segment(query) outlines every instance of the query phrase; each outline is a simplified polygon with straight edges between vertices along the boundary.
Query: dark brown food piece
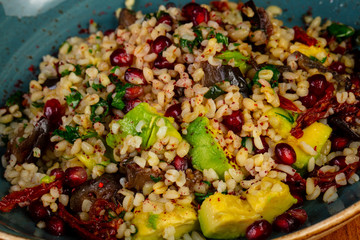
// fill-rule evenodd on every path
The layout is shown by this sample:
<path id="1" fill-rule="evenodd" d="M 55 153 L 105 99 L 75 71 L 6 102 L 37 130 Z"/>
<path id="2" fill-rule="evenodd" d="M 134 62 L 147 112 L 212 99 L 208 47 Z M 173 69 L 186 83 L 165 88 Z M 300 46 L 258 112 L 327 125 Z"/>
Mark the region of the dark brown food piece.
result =
<path id="1" fill-rule="evenodd" d="M 31 135 L 20 143 L 18 144 L 16 141 L 17 138 L 13 138 L 12 140 L 8 142 L 6 156 L 9 160 L 11 154 L 14 154 L 17 160 L 17 163 L 20 164 L 25 163 L 23 162 L 30 163 L 36 161 L 36 158 L 34 157 L 33 150 L 36 146 L 42 151 L 47 147 L 49 143 L 50 131 L 50 126 L 48 118 L 41 118 L 35 125 L 34 129 Z M 20 137 L 22 136 L 23 132 L 21 132 Z"/>
<path id="2" fill-rule="evenodd" d="M 128 27 L 133 24 L 136 20 L 136 17 L 135 12 L 126 8 L 123 8 L 120 13 L 118 21 L 118 26 L 120 29 L 124 29 Z"/>
<path id="3" fill-rule="evenodd" d="M 127 180 L 126 187 L 129 189 L 137 189 L 135 190 L 140 191 L 144 188 L 143 187 L 146 182 L 152 181 L 155 179 L 163 180 L 164 178 L 163 174 L 160 172 L 155 171 L 150 168 L 142 168 L 135 163 L 131 161 L 131 162 L 125 164 L 124 166 L 126 170 L 126 176 Z"/>
<path id="4" fill-rule="evenodd" d="M 229 65 L 213 66 L 207 62 L 203 62 L 200 67 L 202 67 L 204 72 L 204 76 L 201 81 L 201 84 L 207 87 L 213 86 L 215 84 L 224 81 L 228 81 L 233 85 L 237 85 L 240 89 L 240 93 L 245 97 L 249 97 L 250 93 L 251 95 L 251 90 L 248 86 L 246 81 L 239 68 L 230 66 Z"/>
<path id="5" fill-rule="evenodd" d="M 88 181 L 84 183 L 78 187 L 76 189 L 72 194 L 70 200 L 70 207 L 72 211 L 78 212 L 82 212 L 82 204 L 85 199 L 89 200 L 94 203 L 97 199 L 101 199 L 110 200 L 117 192 L 121 187 L 119 181 L 121 175 L 115 174 L 104 174 L 98 178 Z"/>
<path id="6" fill-rule="evenodd" d="M 257 8 L 253 0 L 250 0 L 244 4 L 244 7 L 250 7 L 253 11 L 254 12 L 254 16 L 253 17 L 249 17 L 244 14 L 242 14 L 245 20 L 249 20 L 251 24 L 254 29 L 252 30 L 257 30 L 259 29 L 264 30 L 265 34 L 266 32 L 267 37 L 271 36 L 273 32 L 273 27 L 271 23 L 270 19 L 266 12 L 264 8 Z"/>

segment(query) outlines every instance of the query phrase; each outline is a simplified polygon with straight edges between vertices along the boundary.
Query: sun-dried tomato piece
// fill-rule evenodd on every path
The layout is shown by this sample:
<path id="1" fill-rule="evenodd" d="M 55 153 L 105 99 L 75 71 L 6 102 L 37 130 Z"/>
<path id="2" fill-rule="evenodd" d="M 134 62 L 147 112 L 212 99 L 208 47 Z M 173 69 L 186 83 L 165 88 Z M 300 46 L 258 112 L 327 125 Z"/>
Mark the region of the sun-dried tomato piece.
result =
<path id="1" fill-rule="evenodd" d="M 20 205 L 23 207 L 28 205 L 32 202 L 38 199 L 43 195 L 49 192 L 51 188 L 55 187 L 60 188 L 62 187 L 62 180 L 58 180 L 48 184 L 43 183 L 37 186 L 31 188 L 27 188 L 23 190 L 19 191 L 16 191 L 9 194 L 2 198 L 0 202 L 0 211 L 5 212 L 9 212 L 17 206 Z"/>
<path id="2" fill-rule="evenodd" d="M 305 44 L 309 46 L 312 46 L 317 44 L 317 40 L 314 38 L 309 36 L 306 32 L 306 31 L 301 28 L 297 26 L 293 27 L 293 28 L 295 32 L 294 37 L 294 41 L 296 41 Z"/>
<path id="3" fill-rule="evenodd" d="M 297 113 L 301 113 L 301 110 L 290 100 L 280 95 L 279 94 L 280 106 L 281 108 L 292 111 Z"/>

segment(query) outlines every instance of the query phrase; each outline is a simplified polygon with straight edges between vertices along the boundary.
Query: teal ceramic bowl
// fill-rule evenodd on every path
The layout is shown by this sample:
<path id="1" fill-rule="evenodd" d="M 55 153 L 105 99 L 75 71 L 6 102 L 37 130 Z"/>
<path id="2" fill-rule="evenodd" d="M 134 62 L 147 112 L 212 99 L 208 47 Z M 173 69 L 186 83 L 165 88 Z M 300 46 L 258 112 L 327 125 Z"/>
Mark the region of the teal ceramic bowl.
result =
<path id="1" fill-rule="evenodd" d="M 1 31 L 0 44 L 0 103 L 4 104 L 6 98 L 16 90 L 28 91 L 28 84 L 32 79 L 36 79 L 36 75 L 39 71 L 37 67 L 44 55 L 49 54 L 55 54 L 61 43 L 69 37 L 77 35 L 85 37 L 80 29 L 88 27 L 89 18 L 100 24 L 100 30 L 115 29 L 117 22 L 114 15 L 115 8 L 124 7 L 124 1 L 114 0 L 101 1 L 97 0 L 83 0 L 73 1 L 69 0 L 45 1 L 15 0 L 0 0 L 0 27 Z M 334 229 L 354 217 L 360 210 L 360 183 L 339 189 L 339 199 L 334 203 L 327 205 L 320 200 L 306 202 L 304 206 L 309 215 L 309 219 L 300 231 L 286 236 L 286 239 L 300 239 L 317 238 Z M 360 28 L 360 2 L 356 0 L 320 0 L 316 1 L 310 0 L 255 0 L 256 4 L 260 6 L 277 5 L 283 8 L 284 12 L 280 18 L 285 21 L 288 26 L 301 25 L 301 16 L 311 8 L 314 16 L 319 16 L 350 25 L 358 29 Z M 53 239 L 54 237 L 35 227 L 35 223 L 26 215 L 24 209 L 17 209 L 9 213 L 0 213 L 0 239 L 7 239 L 19 237 L 31 239 Z M 137 0 L 133 9 L 148 12 L 155 11 L 159 4 L 166 4 L 168 0 Z M 9 186 L 3 177 L 3 168 L 0 172 L 0 197 L 6 196 Z M 65 236 L 58 239 L 76 239 L 76 237 Z M 186 2 L 174 1 L 181 6 Z M 280 234 L 273 234 L 274 238 L 283 236 Z M 196 1 L 202 3 L 207 1 Z"/>

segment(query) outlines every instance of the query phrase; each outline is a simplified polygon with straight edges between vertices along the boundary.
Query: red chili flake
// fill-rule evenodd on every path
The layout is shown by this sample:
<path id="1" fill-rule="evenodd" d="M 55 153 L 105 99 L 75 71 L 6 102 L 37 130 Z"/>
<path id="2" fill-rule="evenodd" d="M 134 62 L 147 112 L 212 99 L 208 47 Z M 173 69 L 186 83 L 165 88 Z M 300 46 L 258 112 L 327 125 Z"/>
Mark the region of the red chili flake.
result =
<path id="1" fill-rule="evenodd" d="M 317 40 L 314 38 L 309 36 L 306 32 L 306 31 L 301 28 L 297 26 L 293 27 L 293 28 L 295 32 L 294 37 L 294 41 L 296 41 L 305 44 L 309 46 L 312 46 L 317 44 Z"/>
<path id="2" fill-rule="evenodd" d="M 315 152 L 317 148 L 317 147 L 316 145 L 314 148 Z"/>
<path id="3" fill-rule="evenodd" d="M 30 65 L 30 68 L 29 66 L 28 70 L 33 73 L 35 70 L 34 65 Z"/>
<path id="4" fill-rule="evenodd" d="M 16 85 L 15 83 L 14 87 L 19 88 L 22 86 L 23 82 L 22 80 L 17 80 Z"/>
<path id="5" fill-rule="evenodd" d="M 104 184 L 101 182 L 98 184 L 99 188 L 103 188 Z"/>
<path id="6" fill-rule="evenodd" d="M 92 19 L 90 19 L 89 23 L 92 24 L 94 23 L 94 20 Z"/>

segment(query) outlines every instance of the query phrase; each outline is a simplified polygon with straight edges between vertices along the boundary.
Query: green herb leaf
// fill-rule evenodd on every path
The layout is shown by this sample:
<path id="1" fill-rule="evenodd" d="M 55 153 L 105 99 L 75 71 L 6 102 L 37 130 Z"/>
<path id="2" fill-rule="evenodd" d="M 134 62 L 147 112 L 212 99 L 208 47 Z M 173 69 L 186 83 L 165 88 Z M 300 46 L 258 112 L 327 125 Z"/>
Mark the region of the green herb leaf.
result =
<path id="1" fill-rule="evenodd" d="M 224 91 L 219 87 L 215 85 L 211 86 L 209 90 L 204 94 L 204 97 L 208 99 L 215 99 L 220 96 L 226 93 L 224 92 L 226 91 Z"/>
<path id="2" fill-rule="evenodd" d="M 119 92 L 116 92 L 114 97 L 113 98 L 113 102 L 112 100 L 111 106 L 113 106 L 113 107 L 118 109 L 121 110 L 125 107 L 125 102 L 124 104 L 123 98 L 125 94 L 125 92 L 123 91 Z"/>
<path id="3" fill-rule="evenodd" d="M 86 131 L 85 134 L 84 133 L 81 137 L 82 140 L 90 139 L 88 138 L 96 137 L 98 136 L 97 132 L 93 131 Z"/>
<path id="4" fill-rule="evenodd" d="M 83 97 L 82 96 L 76 89 L 72 88 L 70 88 L 71 92 L 70 95 L 69 95 L 65 97 L 66 99 L 67 104 L 73 108 L 76 108 L 80 102 Z"/>
<path id="5" fill-rule="evenodd" d="M 44 103 L 40 102 L 34 102 L 33 101 L 32 106 L 36 108 L 40 108 L 44 107 Z"/>
<path id="6" fill-rule="evenodd" d="M 109 112 L 109 106 L 108 102 L 101 98 L 100 98 L 99 102 L 91 106 L 91 113 L 90 118 L 93 123 L 98 122 L 103 122 L 105 118 Z M 96 111 L 98 107 L 102 107 L 103 109 L 103 113 L 99 115 L 96 114 Z"/>
<path id="7" fill-rule="evenodd" d="M 70 53 L 72 50 L 73 46 L 69 44 L 69 46 L 67 52 L 68 53 Z"/>
<path id="8" fill-rule="evenodd" d="M 126 213 L 126 211 L 122 211 L 119 215 L 119 217 L 123 219 Z"/>
<path id="9" fill-rule="evenodd" d="M 246 142 L 248 138 L 249 137 L 243 137 L 241 142 L 241 146 L 245 148 L 246 148 Z"/>
<path id="10" fill-rule="evenodd" d="M 7 100 L 5 105 L 8 107 L 9 107 L 16 104 L 20 107 L 22 106 L 23 95 L 24 93 L 20 91 L 17 91 L 11 95 Z"/>
<path id="11" fill-rule="evenodd" d="M 43 178 L 41 178 L 40 182 L 43 183 L 44 183 L 48 184 L 55 181 L 55 176 L 49 176 L 48 175 L 44 176 Z"/>
<path id="12" fill-rule="evenodd" d="M 200 204 L 208 197 L 214 194 L 213 192 L 209 192 L 205 194 L 203 193 L 199 193 L 195 192 L 194 195 L 195 193 L 195 198 L 196 202 L 198 202 Z"/>
<path id="13" fill-rule="evenodd" d="M 279 71 L 276 67 L 275 65 L 267 65 L 263 67 L 258 71 L 257 71 L 253 79 L 253 84 L 258 84 L 256 85 L 262 86 L 259 82 L 259 72 L 263 70 L 271 70 L 273 72 L 273 76 L 269 81 L 272 88 L 277 87 L 278 85 L 278 80 L 280 76 L 280 72 Z"/>
<path id="14" fill-rule="evenodd" d="M 162 177 L 155 177 L 152 175 L 150 175 L 150 177 L 152 180 L 153 181 L 156 183 L 162 180 Z"/>
<path id="15" fill-rule="evenodd" d="M 193 53 L 193 41 L 188 40 L 186 39 L 180 38 L 180 44 L 181 48 L 186 49 L 184 48 L 188 48 L 189 52 L 192 53 Z"/>
<path id="16" fill-rule="evenodd" d="M 217 40 L 218 43 L 222 43 L 226 46 L 230 45 L 229 44 L 229 40 L 228 37 L 227 37 L 220 33 L 216 33 L 216 36 L 215 36 Z"/>
<path id="17" fill-rule="evenodd" d="M 101 91 L 100 90 L 105 88 L 102 84 L 98 84 L 94 83 L 90 86 L 95 90 L 97 91 Z"/>
<path id="18" fill-rule="evenodd" d="M 116 70 L 121 68 L 118 66 L 113 67 L 110 71 L 110 73 L 115 73 Z"/>
<path id="19" fill-rule="evenodd" d="M 74 73 L 78 76 L 80 76 L 82 74 L 82 70 L 80 65 L 78 64 L 76 65 L 75 66 L 75 72 Z"/>
<path id="20" fill-rule="evenodd" d="M 324 57 L 324 58 L 320 60 L 313 56 L 310 56 L 309 58 L 314 61 L 321 62 L 319 63 L 324 63 L 326 61 L 327 57 Z"/>
<path id="21" fill-rule="evenodd" d="M 67 69 L 66 69 L 62 72 L 61 73 L 62 78 L 63 77 L 69 75 L 71 72 Z"/>
<path id="22" fill-rule="evenodd" d="M 208 40 L 215 37 L 216 36 L 215 31 L 214 29 L 210 29 L 212 30 L 208 33 L 207 38 Z"/>
<path id="23" fill-rule="evenodd" d="M 65 130 L 56 129 L 53 133 L 53 135 L 56 135 L 61 137 L 68 141 L 68 142 L 73 143 L 77 140 L 76 139 L 80 138 L 80 136 L 78 130 L 78 126 L 76 127 L 69 126 L 65 126 Z"/>
<path id="24" fill-rule="evenodd" d="M 354 35 L 355 31 L 352 27 L 343 24 L 333 23 L 327 28 L 327 29 L 329 33 L 337 38 L 337 41 L 341 42 L 342 41 Z"/>
<path id="25" fill-rule="evenodd" d="M 232 51 L 228 50 L 217 56 L 215 57 L 224 60 L 226 65 L 231 59 L 234 59 L 234 65 L 235 67 L 239 67 L 241 72 L 244 74 L 245 74 L 249 66 L 248 65 L 246 62 L 249 60 L 249 57 L 246 57 L 242 55 L 239 51 Z"/>

